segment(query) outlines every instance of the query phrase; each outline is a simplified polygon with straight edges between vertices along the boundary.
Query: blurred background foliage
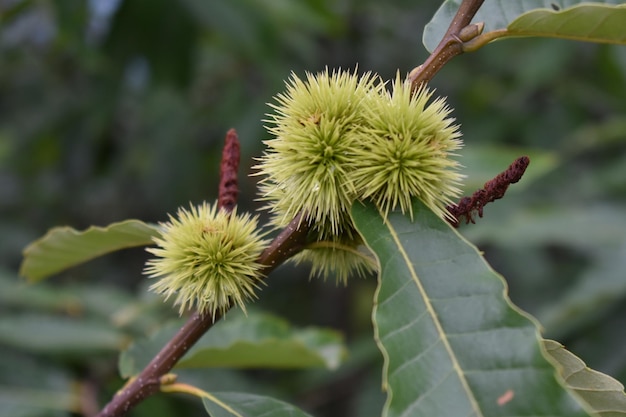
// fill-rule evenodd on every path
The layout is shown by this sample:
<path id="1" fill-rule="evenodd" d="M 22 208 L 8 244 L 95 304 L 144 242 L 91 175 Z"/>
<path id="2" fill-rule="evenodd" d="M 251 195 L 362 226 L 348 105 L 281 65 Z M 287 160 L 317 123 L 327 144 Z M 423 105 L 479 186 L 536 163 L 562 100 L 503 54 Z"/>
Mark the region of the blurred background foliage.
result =
<path id="1" fill-rule="evenodd" d="M 262 120 L 273 95 L 281 91 L 289 74 L 340 67 L 379 72 L 387 80 L 420 64 L 428 56 L 421 43 L 421 30 L 439 6 L 437 1 L 309 0 L 168 1 L 162 0 L 0 0 L 0 370 L 0 414 L 14 416 L 63 416 L 96 411 L 122 385 L 116 370 L 117 351 L 134 338 L 150 334 L 176 314 L 148 293 L 141 272 L 147 254 L 142 250 L 129 250 L 85 264 L 42 284 L 28 285 L 17 277 L 22 248 L 56 224 L 83 228 L 133 218 L 157 222 L 181 205 L 215 199 L 219 157 L 226 130 L 236 127 L 242 144 L 241 208 L 256 211 L 255 179 L 247 177 L 267 135 Z M 458 156 L 466 167 L 468 194 L 505 168 L 516 157 L 527 153 L 533 158 L 527 175 L 504 199 L 485 208 L 485 218 L 459 230 L 482 249 L 494 268 L 507 278 L 512 300 L 541 321 L 547 337 L 556 338 L 591 366 L 626 382 L 626 179 L 626 47 L 537 39 L 518 39 L 494 43 L 477 52 L 456 58 L 431 82 L 441 95 L 446 95 L 463 130 L 466 146 Z M 284 315 L 296 324 L 330 326 L 344 332 L 352 354 L 340 371 L 184 371 L 180 375 L 206 389 L 267 393 L 295 403 L 317 416 L 379 416 L 384 396 L 380 391 L 380 357 L 371 339 L 370 309 L 376 279 L 352 281 L 347 289 L 308 278 L 308 270 L 287 265 L 274 273 L 255 307 Z M 197 400 L 156 395 L 132 412 L 131 416 L 205 415 Z"/>

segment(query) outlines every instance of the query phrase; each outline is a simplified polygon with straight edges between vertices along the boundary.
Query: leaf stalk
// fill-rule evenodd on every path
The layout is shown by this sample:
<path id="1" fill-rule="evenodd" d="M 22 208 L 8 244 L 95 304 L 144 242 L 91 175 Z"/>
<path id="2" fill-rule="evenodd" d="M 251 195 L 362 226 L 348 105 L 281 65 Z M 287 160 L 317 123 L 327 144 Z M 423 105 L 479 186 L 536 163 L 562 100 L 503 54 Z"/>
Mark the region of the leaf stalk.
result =
<path id="1" fill-rule="evenodd" d="M 423 64 L 412 70 L 409 76 L 413 91 L 417 91 L 421 85 L 429 82 L 452 58 L 465 52 L 464 43 L 469 41 L 481 33 L 483 28 L 475 28 L 480 30 L 470 30 L 466 29 L 477 12 L 485 0 L 464 0 L 459 7 L 448 29 L 439 44 Z"/>

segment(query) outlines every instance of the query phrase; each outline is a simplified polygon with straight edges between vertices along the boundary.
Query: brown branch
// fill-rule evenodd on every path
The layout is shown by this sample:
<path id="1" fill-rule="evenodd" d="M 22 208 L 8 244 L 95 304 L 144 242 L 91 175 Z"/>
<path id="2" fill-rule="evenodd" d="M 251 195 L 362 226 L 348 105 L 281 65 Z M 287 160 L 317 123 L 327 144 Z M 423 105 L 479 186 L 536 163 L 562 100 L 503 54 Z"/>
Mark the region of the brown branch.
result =
<path id="1" fill-rule="evenodd" d="M 515 161 L 504 171 L 491 180 L 485 183 L 483 188 L 478 190 L 470 197 L 464 197 L 455 205 L 450 205 L 446 207 L 448 211 L 454 218 L 454 220 L 449 220 L 450 224 L 456 228 L 460 225 L 461 218 L 465 217 L 465 223 L 475 223 L 474 215 L 477 213 L 482 219 L 484 206 L 487 204 L 503 197 L 510 184 L 516 183 L 520 180 L 529 164 L 531 160 L 526 156 L 522 156 Z"/>
<path id="2" fill-rule="evenodd" d="M 127 383 L 100 412 L 97 417 L 115 417 L 125 415 L 130 409 L 149 396 L 159 391 L 161 383 L 161 377 L 169 372 L 177 362 L 217 320 L 221 318 L 218 312 L 215 316 L 208 315 L 204 316 L 195 312 L 178 332 L 147 365 L 138 376 Z M 410 77 L 414 90 L 431 79 L 449 60 L 463 52 L 463 42 L 470 40 L 482 31 L 481 27 L 465 29 L 469 24 L 484 0 L 464 0 L 440 44 L 430 56 L 425 63 L 411 72 Z M 262 272 L 266 276 L 280 264 L 303 249 L 309 229 L 309 223 L 303 220 L 301 213 L 279 234 L 261 255 L 258 261 L 265 266 Z M 228 210 L 234 208 L 238 193 L 236 172 L 239 162 L 239 144 L 235 130 L 231 129 L 227 134 L 220 170 L 219 207 Z"/>
<path id="3" fill-rule="evenodd" d="M 463 0 L 457 12 L 444 36 L 439 44 L 423 64 L 411 71 L 409 78 L 411 82 L 413 91 L 417 90 L 422 84 L 428 83 L 443 66 L 454 57 L 464 52 L 463 43 L 482 33 L 482 25 L 478 24 L 473 28 L 466 29 L 484 1 L 485 0 Z"/>
<path id="4" fill-rule="evenodd" d="M 177 362 L 221 317 L 217 312 L 215 316 L 203 315 L 195 312 L 182 327 L 141 372 L 138 376 L 133 379 L 120 391 L 113 398 L 102 410 L 97 417 L 115 417 L 124 416 L 129 410 L 149 396 L 159 391 L 160 385 L 160 378 L 171 370 Z M 262 272 L 265 277 L 275 268 L 302 249 L 305 244 L 309 226 L 307 222 L 302 222 L 300 214 L 277 236 L 260 256 L 258 262 L 265 266 Z"/>
<path id="5" fill-rule="evenodd" d="M 307 237 L 310 227 L 307 221 L 303 221 L 304 213 L 299 213 L 288 225 L 271 243 L 264 251 L 259 258 L 259 263 L 266 266 L 261 273 L 266 276 L 275 268 L 299 252 L 303 250 L 306 244 Z"/>
<path id="6" fill-rule="evenodd" d="M 112 417 L 123 416 L 137 404 L 160 390 L 161 378 L 171 370 L 180 359 L 222 316 L 218 311 L 215 315 L 209 314 L 205 315 L 195 312 L 173 337 L 138 375 L 127 383 L 100 412 L 96 417 Z M 259 257 L 258 262 L 265 266 L 261 272 L 263 276 L 267 276 L 272 270 L 292 256 L 302 250 L 306 242 L 309 227 L 308 223 L 302 221 L 302 215 L 298 215 L 270 244 Z M 220 181 L 218 207 L 230 211 L 235 207 L 238 192 L 237 183 L 237 170 L 239 162 L 239 143 L 235 129 L 230 129 L 227 135 L 220 166 Z"/>

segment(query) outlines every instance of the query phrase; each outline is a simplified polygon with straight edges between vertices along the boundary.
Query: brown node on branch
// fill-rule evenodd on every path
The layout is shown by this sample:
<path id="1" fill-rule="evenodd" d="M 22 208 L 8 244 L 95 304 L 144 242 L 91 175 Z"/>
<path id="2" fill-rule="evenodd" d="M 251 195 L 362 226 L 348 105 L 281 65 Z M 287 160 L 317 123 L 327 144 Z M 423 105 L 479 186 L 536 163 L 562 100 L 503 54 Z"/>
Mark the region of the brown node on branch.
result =
<path id="1" fill-rule="evenodd" d="M 529 164 L 531 160 L 526 156 L 522 156 L 517 159 L 504 171 L 491 180 L 485 183 L 483 188 L 478 190 L 470 197 L 464 197 L 455 205 L 450 205 L 446 207 L 447 211 L 455 218 L 448 221 L 455 227 L 460 226 L 461 218 L 465 217 L 465 223 L 475 223 L 475 214 L 482 218 L 484 206 L 487 204 L 503 197 L 507 189 L 510 184 L 516 183 L 520 180 Z"/>
<path id="2" fill-rule="evenodd" d="M 240 144 L 235 129 L 231 128 L 226 135 L 220 167 L 220 179 L 218 197 L 218 207 L 229 212 L 233 210 L 237 203 L 237 199 L 239 191 L 238 186 L 238 180 L 237 176 L 240 159 Z"/>

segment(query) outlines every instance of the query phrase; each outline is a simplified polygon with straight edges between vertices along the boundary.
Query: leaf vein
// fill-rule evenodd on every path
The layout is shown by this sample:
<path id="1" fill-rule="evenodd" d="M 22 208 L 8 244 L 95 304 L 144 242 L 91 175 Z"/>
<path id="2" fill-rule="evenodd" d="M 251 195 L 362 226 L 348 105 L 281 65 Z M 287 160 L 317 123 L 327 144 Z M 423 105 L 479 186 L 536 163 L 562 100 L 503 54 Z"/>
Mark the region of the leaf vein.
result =
<path id="1" fill-rule="evenodd" d="M 462 369 L 445 333 L 443 327 L 429 298 L 424 287 L 419 279 L 409 256 L 401 242 L 398 233 L 387 218 L 385 223 L 395 244 L 409 271 L 411 279 L 415 284 L 426 306 L 426 308 L 440 336 L 446 351 L 453 365 L 453 368 L 464 390 L 471 405 L 477 416 L 483 416 L 476 399 L 473 394 L 468 382 L 464 376 Z M 385 217 L 382 212 L 381 215 L 384 219 Z"/>

